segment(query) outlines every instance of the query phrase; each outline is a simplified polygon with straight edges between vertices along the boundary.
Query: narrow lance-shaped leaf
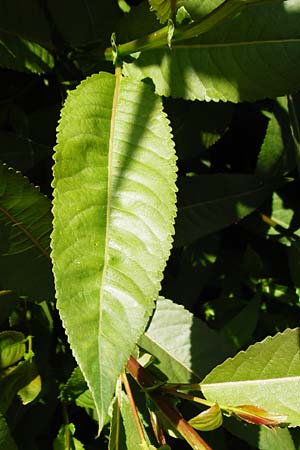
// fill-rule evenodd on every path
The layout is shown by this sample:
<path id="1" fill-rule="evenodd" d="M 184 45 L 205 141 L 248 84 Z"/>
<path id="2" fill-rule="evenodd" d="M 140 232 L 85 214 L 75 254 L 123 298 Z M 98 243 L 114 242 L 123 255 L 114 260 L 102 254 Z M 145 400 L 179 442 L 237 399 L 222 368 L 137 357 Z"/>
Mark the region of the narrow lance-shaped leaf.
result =
<path id="1" fill-rule="evenodd" d="M 232 359 L 228 359 L 222 364 L 214 369 L 201 383 L 201 389 L 207 399 L 214 402 L 218 402 L 221 408 L 225 406 L 241 407 L 241 405 L 247 406 L 248 410 L 254 407 L 267 411 L 264 414 L 283 419 L 278 421 L 286 423 L 293 427 L 300 425 L 299 398 L 294 394 L 300 390 L 300 364 L 299 329 L 288 329 L 284 332 L 268 338 L 261 342 L 251 346 L 245 351 L 239 353 Z M 258 418 L 256 423 L 265 423 Z"/>
<path id="2" fill-rule="evenodd" d="M 139 58 L 133 63 L 126 63 L 123 70 L 132 77 L 141 78 L 150 77 L 153 81 L 158 94 L 166 96 L 181 97 L 186 99 L 211 100 L 217 101 L 221 100 L 237 102 L 243 100 L 254 100 L 267 97 L 275 97 L 289 93 L 293 93 L 300 89 L 300 80 L 298 75 L 300 67 L 300 38 L 299 23 L 300 5 L 298 0 L 289 0 L 275 5 L 265 4 L 254 6 L 249 6 L 240 14 L 231 19 L 224 17 L 226 23 L 219 25 L 196 38 L 172 43 L 172 50 L 164 48 L 159 48 L 143 52 Z M 197 2 L 200 4 L 208 2 Z M 215 6 L 220 2 L 216 1 Z"/>
<path id="3" fill-rule="evenodd" d="M 54 229 L 52 237 L 53 259 L 58 303 L 58 307 L 74 354 L 91 390 L 97 409 L 100 429 L 102 428 L 118 377 L 124 367 L 137 340 L 145 328 L 159 290 L 162 272 L 170 251 L 175 213 L 176 170 L 174 148 L 167 119 L 162 110 L 161 101 L 146 84 L 101 72 L 84 81 L 68 98 L 62 113 L 56 150 L 54 174 Z"/>

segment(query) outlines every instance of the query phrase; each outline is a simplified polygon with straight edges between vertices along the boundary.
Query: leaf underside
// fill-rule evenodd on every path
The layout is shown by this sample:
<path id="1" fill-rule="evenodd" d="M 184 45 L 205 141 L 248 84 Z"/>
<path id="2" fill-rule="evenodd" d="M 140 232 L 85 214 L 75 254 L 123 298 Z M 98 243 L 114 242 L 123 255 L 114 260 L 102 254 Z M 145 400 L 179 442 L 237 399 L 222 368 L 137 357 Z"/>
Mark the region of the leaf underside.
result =
<path id="1" fill-rule="evenodd" d="M 140 79 L 149 77 L 153 80 L 156 91 L 160 95 L 211 101 L 253 101 L 257 99 L 268 97 L 274 97 L 294 92 L 300 89 L 300 80 L 298 75 L 300 68 L 300 42 L 299 21 L 300 5 L 298 0 L 289 0 L 281 4 L 249 7 L 241 14 L 223 24 L 196 38 L 181 42 L 174 42 L 171 49 L 156 49 L 145 52 L 133 63 L 124 65 L 126 75 Z"/>
<path id="2" fill-rule="evenodd" d="M 138 338 L 145 328 L 159 290 L 163 270 L 170 251 L 175 213 L 176 170 L 174 148 L 167 119 L 162 110 L 161 102 L 147 85 L 109 74 L 101 73 L 86 79 L 67 99 L 59 126 L 54 169 L 54 229 L 52 237 L 52 254 L 59 310 L 74 354 L 91 390 L 98 413 L 100 430 L 103 425 L 119 374 L 123 369 Z"/>
<path id="3" fill-rule="evenodd" d="M 277 334 L 251 346 L 245 351 L 240 352 L 232 359 L 228 359 L 222 364 L 214 369 L 201 383 L 202 392 L 208 400 L 216 402 L 220 405 L 229 405 L 234 406 L 246 404 L 254 405 L 274 413 L 287 416 L 287 421 L 291 427 L 300 426 L 299 397 L 294 393 L 299 392 L 300 384 L 300 363 L 299 328 L 295 329 L 288 329 L 282 333 Z"/>

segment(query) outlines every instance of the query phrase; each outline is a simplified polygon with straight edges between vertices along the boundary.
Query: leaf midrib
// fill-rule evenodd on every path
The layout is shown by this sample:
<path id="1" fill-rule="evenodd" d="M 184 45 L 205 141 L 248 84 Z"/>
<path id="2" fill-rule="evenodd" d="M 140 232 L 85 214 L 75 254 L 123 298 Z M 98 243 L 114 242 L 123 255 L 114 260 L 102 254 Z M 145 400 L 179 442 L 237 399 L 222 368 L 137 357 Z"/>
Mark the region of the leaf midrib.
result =
<path id="1" fill-rule="evenodd" d="M 229 381 L 225 381 L 227 382 L 222 381 L 214 383 L 203 383 L 201 384 L 201 388 L 209 388 L 229 386 L 233 386 L 242 385 L 242 386 L 249 385 L 255 385 L 259 384 L 263 385 L 280 383 L 280 384 L 284 383 L 288 383 L 294 381 L 300 381 L 300 376 L 293 376 L 289 377 L 261 379 L 249 380 Z"/>
<path id="2" fill-rule="evenodd" d="M 99 309 L 99 328 L 102 321 L 102 309 L 104 289 L 103 290 L 105 276 L 107 271 L 109 258 L 108 259 L 109 235 L 111 214 L 110 213 L 111 209 L 112 189 L 112 166 L 113 150 L 114 140 L 115 126 L 116 112 L 119 95 L 120 88 L 121 72 L 120 68 L 116 68 L 115 77 L 115 84 L 112 105 L 112 110 L 110 122 L 110 134 L 109 138 L 108 159 L 107 187 L 106 230 L 104 249 L 104 260 L 101 281 L 100 286 Z M 99 371 L 102 366 L 101 357 L 101 335 L 102 334 L 98 333 L 98 363 Z M 100 392 L 102 389 L 102 384 L 100 384 Z M 100 418 L 100 413 L 98 410 L 99 420 Z M 102 391 L 100 397 L 103 398 Z M 103 404 L 102 407 L 103 410 Z"/>
<path id="3" fill-rule="evenodd" d="M 218 43 L 212 43 L 208 44 L 202 43 L 176 43 L 172 44 L 172 49 L 202 49 L 232 47 L 256 46 L 267 45 L 271 45 L 294 44 L 300 44 L 300 38 L 291 38 L 289 39 L 268 39 L 259 41 L 255 40 L 251 41 L 238 41 Z M 162 49 L 157 49 L 160 50 Z"/>
<path id="4" fill-rule="evenodd" d="M 39 240 L 35 238 L 27 228 L 12 215 L 5 209 L 1 207 L 0 206 L 0 210 L 13 224 L 13 225 L 20 229 L 21 232 L 27 236 L 27 237 L 40 252 L 46 257 L 50 260 L 50 255 L 48 251 L 40 244 Z"/>
<path id="5" fill-rule="evenodd" d="M 257 193 L 265 189 L 266 189 L 266 185 L 263 184 L 263 185 L 256 188 L 234 194 L 225 195 L 225 196 L 216 197 L 210 200 L 207 200 L 195 202 L 183 206 L 179 206 L 180 211 L 189 209 L 190 208 L 200 207 L 213 204 L 222 201 L 230 199 L 237 199 L 249 196 L 250 195 Z"/>

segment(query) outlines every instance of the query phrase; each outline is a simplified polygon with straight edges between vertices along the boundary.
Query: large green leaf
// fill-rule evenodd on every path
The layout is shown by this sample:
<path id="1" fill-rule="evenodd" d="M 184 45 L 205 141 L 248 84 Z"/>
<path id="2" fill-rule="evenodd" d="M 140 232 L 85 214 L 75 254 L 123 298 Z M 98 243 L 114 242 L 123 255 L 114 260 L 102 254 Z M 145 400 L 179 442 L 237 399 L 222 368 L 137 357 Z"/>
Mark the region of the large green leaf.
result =
<path id="1" fill-rule="evenodd" d="M 238 221 L 255 210 L 259 205 L 263 203 L 270 194 L 273 186 L 262 179 L 253 175 L 231 174 L 213 174 L 179 178 L 178 183 L 179 188 L 178 203 L 178 216 L 176 220 L 176 227 L 175 246 L 185 245 L 204 236 L 219 230 Z"/>
<path id="2" fill-rule="evenodd" d="M 156 309 L 149 326 L 144 334 L 138 343 L 148 352 L 154 355 L 157 361 L 156 366 L 168 377 L 168 381 L 174 383 L 190 383 L 199 380 L 226 357 L 232 353 L 232 348 L 226 338 L 210 328 L 203 322 L 195 317 L 181 306 L 176 304 L 169 300 L 159 297 L 156 305 Z"/>
<path id="3" fill-rule="evenodd" d="M 251 346 L 244 352 L 240 352 L 232 359 L 227 360 L 207 375 L 201 384 L 202 391 L 206 398 L 221 405 L 254 405 L 287 417 L 287 421 L 292 427 L 300 425 L 299 399 L 297 393 L 300 387 L 300 362 L 299 329 L 288 329 L 284 332 L 268 338 Z"/>
<path id="4" fill-rule="evenodd" d="M 101 72 L 84 81 L 68 98 L 62 113 L 55 156 L 54 181 L 54 228 L 52 239 L 54 269 L 59 310 L 74 354 L 91 390 L 97 408 L 101 430 L 115 388 L 115 384 L 137 340 L 144 330 L 158 294 L 163 269 L 171 247 L 175 210 L 176 172 L 174 148 L 167 119 L 162 110 L 161 101 L 146 84 Z"/>
<path id="5" fill-rule="evenodd" d="M 242 100 L 255 100 L 260 98 L 280 96 L 286 93 L 293 93 L 300 89 L 300 79 L 298 75 L 300 68 L 300 33 L 299 23 L 300 5 L 298 0 L 289 0 L 281 4 L 272 5 L 266 4 L 253 7 L 249 7 L 240 14 L 200 36 L 189 40 L 173 43 L 172 50 L 166 49 L 156 49 L 144 52 L 134 63 L 126 63 L 124 67 L 125 73 L 139 79 L 149 77 L 153 80 L 157 93 L 161 95 L 203 100 L 229 100 L 235 102 Z"/>
<path id="6" fill-rule="evenodd" d="M 52 227 L 51 202 L 36 188 L 30 184 L 28 180 L 19 173 L 2 164 L 0 168 L 0 285 L 2 289 L 11 289 L 22 295 L 27 295 L 35 299 L 48 299 L 53 298 L 53 286 L 50 255 L 50 234 Z"/>

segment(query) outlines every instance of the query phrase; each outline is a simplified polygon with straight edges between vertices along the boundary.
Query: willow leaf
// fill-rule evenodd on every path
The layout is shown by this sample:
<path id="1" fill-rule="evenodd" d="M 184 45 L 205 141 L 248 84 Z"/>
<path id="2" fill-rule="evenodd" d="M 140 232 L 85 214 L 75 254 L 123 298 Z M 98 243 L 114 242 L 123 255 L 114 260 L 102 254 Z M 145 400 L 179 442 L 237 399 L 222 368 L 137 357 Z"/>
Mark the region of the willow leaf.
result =
<path id="1" fill-rule="evenodd" d="M 170 133 L 169 123 L 162 109 L 161 101 L 146 84 L 105 73 L 100 73 L 85 80 L 68 98 L 64 107 L 59 127 L 54 170 L 54 229 L 52 237 L 52 254 L 59 310 L 75 357 L 87 381 L 97 408 L 100 430 L 103 425 L 119 374 L 123 369 L 137 340 L 144 330 L 158 294 L 163 270 L 170 251 L 175 213 L 175 188 L 176 170 L 174 148 Z"/>
<path id="2" fill-rule="evenodd" d="M 205 378 L 201 384 L 202 391 L 206 398 L 221 405 L 237 406 L 242 405 L 253 405 L 271 412 L 287 417 L 287 421 L 291 427 L 300 426 L 299 399 L 295 393 L 300 389 L 300 360 L 299 337 L 299 328 L 286 330 L 251 346 L 245 351 L 240 352 L 232 359 L 228 359 L 222 364 L 211 371 Z"/>
<path id="3" fill-rule="evenodd" d="M 52 227 L 51 202 L 36 188 L 30 184 L 28 180 L 19 173 L 2 164 L 0 168 L 0 284 L 1 288 L 14 290 L 21 295 L 28 295 L 36 299 L 48 299 L 53 298 L 53 290 L 50 255 L 50 234 Z"/>
<path id="4" fill-rule="evenodd" d="M 172 50 L 159 48 L 145 52 L 133 63 L 124 65 L 125 73 L 139 79 L 150 77 L 153 81 L 158 94 L 166 96 L 181 97 L 187 99 L 212 100 L 217 101 L 221 100 L 237 102 L 244 100 L 252 101 L 260 98 L 273 97 L 295 92 L 300 89 L 300 80 L 298 76 L 300 68 L 300 37 L 299 24 L 300 4 L 298 0 L 289 0 L 281 4 L 272 5 L 266 4 L 246 8 L 241 14 L 214 28 L 196 38 L 184 41 L 172 42 Z"/>

